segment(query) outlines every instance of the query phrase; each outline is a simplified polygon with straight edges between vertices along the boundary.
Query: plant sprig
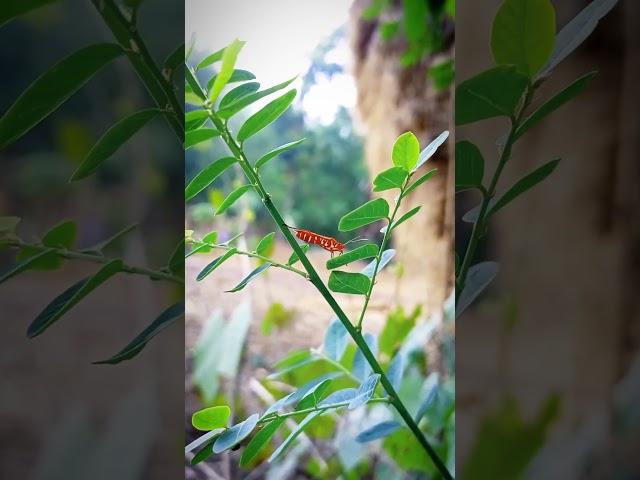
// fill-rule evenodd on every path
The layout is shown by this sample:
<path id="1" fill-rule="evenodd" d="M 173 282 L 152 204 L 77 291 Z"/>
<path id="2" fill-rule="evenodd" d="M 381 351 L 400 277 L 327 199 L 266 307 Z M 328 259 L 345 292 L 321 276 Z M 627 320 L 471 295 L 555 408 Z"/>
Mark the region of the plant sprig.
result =
<path id="1" fill-rule="evenodd" d="M 231 132 L 227 120 L 220 117 L 216 110 L 215 101 L 224 86 L 219 83 L 220 78 L 230 78 L 229 73 L 233 68 L 241 42 L 235 41 L 230 46 L 234 55 L 226 55 L 224 50 L 209 57 L 223 62 L 215 79 L 217 87 L 213 98 L 209 98 L 209 92 L 200 85 L 195 70 L 186 64 L 185 72 L 186 89 L 195 103 L 205 112 L 215 131 L 227 147 L 247 178 L 248 182 L 260 197 L 262 202 L 304 268 L 309 280 L 323 297 L 356 345 L 360 353 L 374 374 L 363 380 L 358 388 L 359 398 L 349 403 L 351 409 L 366 404 L 373 396 L 378 380 L 387 394 L 386 401 L 393 406 L 441 474 L 446 479 L 453 479 L 447 468 L 398 395 L 395 386 L 376 358 L 361 331 L 362 320 L 355 326 L 349 319 L 334 297 L 330 290 L 366 294 L 364 312 L 372 291 L 373 279 L 377 274 L 400 202 L 395 206 L 393 214 L 389 216 L 389 206 L 384 199 L 373 200 L 344 216 L 340 221 L 339 230 L 349 231 L 386 218 L 388 223 L 370 275 L 331 271 L 328 287 L 324 283 L 289 229 L 261 181 L 258 167 L 251 165 L 244 152 L 243 145 L 247 139 L 278 118 L 290 105 L 295 95 L 295 90 L 291 90 L 268 104 L 249 118 L 240 129 L 239 140 Z M 421 154 L 418 141 L 413 134 L 407 133 L 399 138 L 394 147 L 393 160 L 397 168 L 405 171 L 401 185 L 401 193 L 405 195 L 409 176 L 426 161 L 446 137 L 441 137 L 437 146 L 430 145 Z M 255 415 L 234 426 L 224 430 L 214 443 L 211 438 L 203 450 L 205 456 L 231 447 L 249 434 L 257 424 L 258 419 Z M 232 165 L 224 158 L 225 164 L 214 162 L 197 175 L 187 187 L 187 198 L 192 198 L 206 187 Z M 242 288 L 255 275 L 264 271 L 266 263 L 254 271 L 243 283 Z M 300 423 L 300 428 L 321 412 L 313 411 Z M 211 128 L 202 123 L 191 126 L 194 132 L 199 128 Z M 368 286 L 365 291 L 355 288 L 356 284 Z M 275 452 L 280 453 L 287 441 Z M 257 92 L 256 100 L 261 97 Z"/>

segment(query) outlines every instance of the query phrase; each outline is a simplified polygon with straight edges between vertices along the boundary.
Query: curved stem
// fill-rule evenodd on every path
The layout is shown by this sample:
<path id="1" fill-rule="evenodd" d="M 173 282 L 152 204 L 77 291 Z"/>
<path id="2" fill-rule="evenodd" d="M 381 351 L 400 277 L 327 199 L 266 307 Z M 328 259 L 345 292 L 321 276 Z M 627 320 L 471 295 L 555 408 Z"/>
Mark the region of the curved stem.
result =
<path id="1" fill-rule="evenodd" d="M 133 18 L 128 20 L 113 0 L 91 0 L 94 6 L 114 36 L 119 45 L 124 49 L 132 65 L 143 83 L 149 92 L 159 109 L 169 112 L 164 116 L 181 143 L 184 141 L 183 109 L 182 104 L 178 99 L 174 88 L 162 74 L 139 34 Z"/>
<path id="2" fill-rule="evenodd" d="M 67 250 L 69 249 L 51 247 L 40 244 L 33 244 L 24 242 L 20 240 L 8 240 L 7 245 L 18 248 L 26 248 L 37 252 L 50 251 L 63 258 L 86 261 L 91 263 L 106 264 L 114 260 L 113 258 L 106 257 L 102 255 L 79 251 Z M 136 275 L 142 275 L 154 280 L 163 280 L 183 285 L 185 280 L 181 277 L 177 276 L 162 270 L 156 270 L 124 264 L 122 270 L 123 272 Z"/>
<path id="3" fill-rule="evenodd" d="M 496 188 L 504 168 L 510 159 L 512 148 L 516 140 L 516 133 L 521 123 L 525 113 L 532 100 L 535 89 L 533 86 L 529 86 L 526 91 L 523 103 L 517 115 L 512 117 L 510 130 L 504 147 L 502 151 L 495 171 L 493 175 L 488 189 L 481 189 L 482 199 L 478 216 L 474 224 L 467 248 L 458 274 L 456 280 L 456 305 L 465 286 L 468 273 L 471 264 L 475 258 L 476 250 L 480 239 L 486 227 L 488 210 L 491 201 L 495 195 Z"/>
<path id="4" fill-rule="evenodd" d="M 265 207 L 268 211 L 307 272 L 310 280 L 334 312 L 360 350 L 373 371 L 380 375 L 380 382 L 389 396 L 391 402 L 428 455 L 445 480 L 453 480 L 452 476 L 402 402 L 390 381 L 360 332 L 351 322 L 320 277 L 282 218 L 278 210 L 273 203 L 270 196 L 265 190 L 257 173 L 248 161 L 241 147 L 231 134 L 226 123 L 219 118 L 208 104 L 205 108 L 216 129 L 220 132 L 221 137 L 238 162 L 250 182 L 260 196 Z M 190 76 L 191 83 L 199 88 L 204 98 L 206 98 L 205 94 L 187 65 L 185 69 L 186 75 Z"/>
<path id="5" fill-rule="evenodd" d="M 241 255 L 261 260 L 269 263 L 274 267 L 281 268 L 290 271 L 299 275 L 307 279 L 309 278 L 307 273 L 292 266 L 277 262 L 269 258 L 253 252 L 244 251 L 236 249 L 235 253 Z M 230 250 L 235 247 L 219 244 L 212 244 L 204 242 L 199 242 L 203 245 L 206 245 L 212 248 L 216 248 L 226 250 Z"/>
<path id="6" fill-rule="evenodd" d="M 284 418 L 316 412 L 323 411 L 345 407 L 349 405 L 351 401 L 347 401 L 343 402 L 335 403 L 325 405 L 312 407 L 295 411 L 284 413 L 280 413 L 274 412 L 265 417 L 261 418 L 258 422 L 258 424 L 268 423 L 278 418 Z M 391 403 L 391 399 L 384 397 L 377 398 L 370 398 L 367 403 Z"/>
<path id="7" fill-rule="evenodd" d="M 365 296 L 365 300 L 356 327 L 358 331 L 362 331 L 362 325 L 374 287 L 382 255 L 390 238 L 391 227 L 394 221 L 401 203 L 404 191 L 411 176 L 408 176 L 401 189 L 392 214 L 388 219 L 388 223 L 383 236 L 378 252 L 374 269 L 370 281 L 369 288 Z"/>

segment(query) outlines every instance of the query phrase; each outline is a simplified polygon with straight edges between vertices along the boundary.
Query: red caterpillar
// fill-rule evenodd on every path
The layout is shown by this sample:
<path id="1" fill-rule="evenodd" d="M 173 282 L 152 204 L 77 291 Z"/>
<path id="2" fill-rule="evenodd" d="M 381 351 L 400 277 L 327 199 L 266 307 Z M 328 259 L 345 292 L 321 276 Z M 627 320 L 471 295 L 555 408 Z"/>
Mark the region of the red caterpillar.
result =
<path id="1" fill-rule="evenodd" d="M 305 229 L 299 229 L 285 225 L 295 232 L 297 238 L 309 244 L 315 244 L 328 251 L 331 252 L 332 257 L 335 252 L 340 252 L 340 254 L 344 253 L 345 248 L 347 244 L 353 241 L 358 241 L 361 239 L 353 239 L 345 243 L 340 242 L 334 238 L 321 235 Z"/>

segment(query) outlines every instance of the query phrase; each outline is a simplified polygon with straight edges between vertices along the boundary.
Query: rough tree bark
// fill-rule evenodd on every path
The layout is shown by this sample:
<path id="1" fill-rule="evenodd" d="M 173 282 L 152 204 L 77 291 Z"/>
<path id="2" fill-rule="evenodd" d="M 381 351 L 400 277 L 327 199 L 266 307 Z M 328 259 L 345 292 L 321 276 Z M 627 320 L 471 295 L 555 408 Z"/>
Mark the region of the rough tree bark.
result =
<path id="1" fill-rule="evenodd" d="M 379 35 L 377 22 L 362 19 L 362 10 L 371 3 L 367 0 L 356 0 L 352 6 L 350 32 L 354 60 L 353 71 L 357 86 L 359 119 L 365 131 L 365 155 L 371 174 L 379 172 L 389 167 L 393 143 L 399 134 L 409 130 L 414 132 L 423 146 L 444 130 L 451 130 L 451 91 L 437 92 L 426 76 L 428 65 L 451 56 L 450 50 L 410 68 L 403 68 L 398 60 L 405 47 L 401 38 L 385 41 Z M 454 196 L 453 169 L 449 161 L 449 152 L 443 148 L 422 169 L 421 174 L 432 168 L 438 168 L 438 175 L 412 194 L 413 198 L 403 208 L 402 214 L 417 205 L 423 205 L 421 212 L 394 234 L 398 257 L 405 270 L 405 278 L 410 279 L 413 290 L 425 293 L 421 296 L 427 312 L 438 311 L 451 290 L 453 281 L 453 205 Z M 400 2 L 394 2 L 394 6 L 383 13 L 382 20 L 401 18 Z M 392 202 L 395 193 L 384 192 L 383 197 Z M 447 145 L 454 144 L 452 138 Z"/>

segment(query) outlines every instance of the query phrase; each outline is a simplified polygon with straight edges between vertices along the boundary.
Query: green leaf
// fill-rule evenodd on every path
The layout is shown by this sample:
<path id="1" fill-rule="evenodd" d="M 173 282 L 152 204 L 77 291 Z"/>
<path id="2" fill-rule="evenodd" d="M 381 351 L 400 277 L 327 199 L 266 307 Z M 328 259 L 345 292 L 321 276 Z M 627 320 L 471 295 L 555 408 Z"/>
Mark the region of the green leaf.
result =
<path id="1" fill-rule="evenodd" d="M 427 412 L 429 408 L 432 404 L 436 398 L 440 387 L 437 382 L 437 381 L 430 390 L 418 409 L 414 419 L 416 423 L 419 423 L 420 421 Z"/>
<path id="2" fill-rule="evenodd" d="M 74 221 L 68 220 L 69 221 L 64 221 L 51 228 L 44 236 L 42 240 L 43 245 L 50 247 L 71 249 L 75 243 L 77 235 L 77 227 Z"/>
<path id="3" fill-rule="evenodd" d="M 202 241 L 206 243 L 215 244 L 217 240 L 218 236 L 218 235 L 217 231 L 212 231 L 203 236 Z"/>
<path id="4" fill-rule="evenodd" d="M 515 133 L 514 139 L 517 139 L 547 116 L 579 94 L 588 86 L 596 74 L 596 72 L 590 72 L 576 80 L 567 87 L 546 102 L 528 117 L 520 126 Z"/>
<path id="5" fill-rule="evenodd" d="M 184 317 L 185 307 L 184 302 L 179 302 L 166 309 L 149 325 L 119 352 L 115 355 L 105 360 L 93 362 L 95 364 L 116 364 L 134 357 L 139 354 L 149 341 L 159 333 L 179 319 Z"/>
<path id="6" fill-rule="evenodd" d="M 150 109 L 137 112 L 119 121 L 110 128 L 96 143 L 71 177 L 71 182 L 88 176 L 94 172 L 102 163 L 110 157 L 139 130 L 151 120 L 161 113 L 156 109 Z"/>
<path id="7" fill-rule="evenodd" d="M 0 120 L 0 149 L 15 141 L 39 123 L 62 104 L 78 90 L 102 68 L 124 52 L 122 48 L 114 44 L 98 44 L 86 47 L 74 53 L 60 62 L 42 75 L 29 86 L 9 109 Z"/>
<path id="8" fill-rule="evenodd" d="M 464 189 L 481 187 L 484 174 L 484 160 L 480 151 L 476 145 L 470 142 L 465 140 L 456 143 L 455 150 L 455 179 L 456 189 L 459 191 Z"/>
<path id="9" fill-rule="evenodd" d="M 0 27 L 4 26 L 4 24 L 17 17 L 27 13 L 33 10 L 55 2 L 58 0 L 4 0 L 1 8 L 0 9 Z"/>
<path id="10" fill-rule="evenodd" d="M 432 81 L 436 90 L 439 91 L 443 91 L 449 88 L 453 83 L 455 79 L 455 65 L 453 60 L 449 59 L 429 67 L 427 75 Z"/>
<path id="11" fill-rule="evenodd" d="M 298 254 L 294 251 L 289 258 L 287 265 L 291 266 L 300 260 L 299 259 Z M 303 252 L 305 255 L 308 250 L 309 250 L 310 246 L 309 244 L 301 244 L 303 245 L 299 245 L 299 246 Z"/>
<path id="12" fill-rule="evenodd" d="M 255 269 L 237 285 L 232 289 L 225 292 L 227 293 L 231 293 L 239 291 L 243 289 L 249 282 L 253 280 L 271 266 L 272 263 L 266 262 Z"/>
<path id="13" fill-rule="evenodd" d="M 323 345 L 323 351 L 326 355 L 326 356 L 335 361 L 340 361 L 346 349 L 348 342 L 348 332 L 340 320 L 335 318 L 326 330 Z"/>
<path id="14" fill-rule="evenodd" d="M 184 62 L 185 56 L 185 44 L 183 43 L 168 55 L 163 64 L 165 69 L 172 73 Z"/>
<path id="15" fill-rule="evenodd" d="M 203 109 L 197 109 L 185 113 L 185 128 L 187 131 L 192 130 L 198 128 L 204 124 L 209 117 L 209 115 L 207 111 Z"/>
<path id="16" fill-rule="evenodd" d="M 321 411 L 314 411 L 307 415 L 289 435 L 285 440 L 272 454 L 269 458 L 269 463 L 274 461 L 281 456 L 284 452 L 314 419 L 324 412 Z"/>
<path id="17" fill-rule="evenodd" d="M 381 198 L 378 198 L 370 201 L 343 216 L 340 221 L 338 227 L 340 231 L 350 231 L 388 217 L 389 213 L 389 206 L 386 200 Z"/>
<path id="18" fill-rule="evenodd" d="M 289 107 L 295 98 L 297 91 L 293 89 L 272 101 L 265 106 L 246 120 L 239 130 L 237 137 L 240 142 L 244 142 L 250 137 L 269 125 L 282 115 Z"/>
<path id="19" fill-rule="evenodd" d="M 380 374 L 373 374 L 366 379 L 358 388 L 356 394 L 349 404 L 347 409 L 352 410 L 366 404 L 372 397 L 375 391 L 377 385 L 380 378 Z"/>
<path id="20" fill-rule="evenodd" d="M 28 257 L 14 266 L 14 267 L 4 272 L 0 276 L 0 284 L 13 277 L 31 268 L 35 264 L 43 260 L 49 262 L 52 258 L 54 261 L 57 257 L 52 251 L 52 249 L 45 249 Z"/>
<path id="21" fill-rule="evenodd" d="M 431 142 L 427 146 L 424 150 L 420 153 L 417 165 L 413 168 L 412 173 L 417 170 L 433 156 L 441 145 L 448 139 L 449 135 L 449 131 L 444 131 L 439 135 Z"/>
<path id="22" fill-rule="evenodd" d="M 339 271 L 332 271 L 329 278 L 328 285 L 329 289 L 335 292 L 342 293 L 364 295 L 368 292 L 370 285 L 370 281 L 368 277 L 360 273 L 354 273 Z"/>
<path id="23" fill-rule="evenodd" d="M 213 446 L 213 453 L 220 453 L 238 444 L 252 432 L 258 422 L 259 416 L 258 414 L 253 414 L 241 423 L 239 423 L 228 429 L 216 440 Z"/>
<path id="24" fill-rule="evenodd" d="M 281 425 L 285 422 L 286 418 L 277 418 L 265 425 L 252 439 L 243 451 L 240 462 L 240 466 L 245 467 L 249 465 L 264 448 L 269 442 Z"/>
<path id="25" fill-rule="evenodd" d="M 395 166 L 403 168 L 405 171 L 410 172 L 416 165 L 418 161 L 420 153 L 420 147 L 419 142 L 415 135 L 411 132 L 405 132 L 397 138 L 394 144 L 392 152 L 392 161 Z"/>
<path id="26" fill-rule="evenodd" d="M 402 425 L 396 421 L 384 421 L 373 426 L 363 431 L 356 436 L 355 440 L 360 443 L 366 443 L 383 438 L 393 433 L 402 427 Z"/>
<path id="27" fill-rule="evenodd" d="M 178 243 L 175 248 L 171 255 L 167 266 L 170 272 L 175 275 L 180 276 L 184 276 L 184 265 L 185 245 L 185 241 L 183 237 Z"/>
<path id="28" fill-rule="evenodd" d="M 491 46 L 494 58 L 498 64 L 515 65 L 520 72 L 532 77 L 544 66 L 553 51 L 555 39 L 555 9 L 549 0 L 504 0 L 497 13 L 493 23 L 491 41 Z"/>
<path id="29" fill-rule="evenodd" d="M 437 173 L 437 169 L 432 169 L 426 173 L 421 177 L 406 188 L 401 198 L 404 198 L 412 192 L 412 191 L 423 183 L 427 181 L 431 178 Z"/>
<path id="30" fill-rule="evenodd" d="M 246 184 L 248 185 L 243 185 L 237 188 L 228 195 L 223 201 L 216 211 L 214 215 L 219 215 L 226 211 L 230 207 L 243 195 L 252 188 L 252 185 Z"/>
<path id="31" fill-rule="evenodd" d="M 388 263 L 392 260 L 395 255 L 396 251 L 392 249 L 386 249 L 382 254 L 377 270 L 378 272 L 383 270 Z M 377 261 L 378 260 L 374 259 L 360 272 L 369 278 L 373 277 L 373 273 L 376 266 Z"/>
<path id="32" fill-rule="evenodd" d="M 470 267 L 467 274 L 464 287 L 461 293 L 455 309 L 457 319 L 466 309 L 490 283 L 496 277 L 498 270 L 498 264 L 495 262 L 488 261 L 479 263 Z"/>
<path id="33" fill-rule="evenodd" d="M 185 78 L 186 82 L 185 91 L 185 101 L 186 101 L 188 94 L 194 95 L 197 99 L 194 103 L 198 105 L 202 104 L 206 100 L 206 96 L 195 74 L 188 66 L 185 70 Z"/>
<path id="34" fill-rule="evenodd" d="M 209 431 L 221 428 L 225 428 L 231 413 L 230 407 L 226 406 L 215 406 L 202 409 L 192 414 L 192 424 L 194 428 L 203 431 Z"/>
<path id="35" fill-rule="evenodd" d="M 184 149 L 186 150 L 197 144 L 207 141 L 220 135 L 220 132 L 213 128 L 198 128 L 198 129 L 185 132 L 185 136 Z"/>
<path id="36" fill-rule="evenodd" d="M 462 125 L 485 119 L 501 116 L 512 116 L 528 84 L 528 79 L 525 75 L 518 73 L 515 66 L 497 66 L 460 83 L 456 88 L 455 109 L 455 117 L 456 125 Z"/>
<path id="37" fill-rule="evenodd" d="M 337 391 L 331 394 L 319 403 L 320 408 L 321 407 L 334 404 L 347 402 L 351 401 L 355 397 L 357 393 L 357 389 L 353 388 L 346 388 Z"/>
<path id="38" fill-rule="evenodd" d="M 200 70 L 209 66 L 221 60 L 222 60 L 225 49 L 223 48 L 211 54 L 206 57 L 197 65 L 196 70 Z"/>
<path id="39" fill-rule="evenodd" d="M 229 79 L 228 78 L 227 84 L 247 81 L 252 80 L 256 78 L 254 74 L 246 70 L 238 69 L 234 69 Z M 217 75 L 214 75 L 207 84 L 207 89 L 210 90 L 214 84 L 217 78 Z"/>
<path id="40" fill-rule="evenodd" d="M 225 157 L 212 163 L 196 175 L 187 186 L 185 189 L 185 201 L 190 200 L 212 183 L 213 181 L 227 169 L 237 161 L 234 157 Z"/>
<path id="41" fill-rule="evenodd" d="M 387 376 L 392 386 L 396 391 L 399 390 L 402 380 L 406 363 L 406 357 L 404 352 L 401 349 L 394 357 L 390 363 L 387 373 Z"/>
<path id="42" fill-rule="evenodd" d="M 326 266 L 329 270 L 345 265 L 358 260 L 376 257 L 378 253 L 378 247 L 374 244 L 367 244 L 363 245 L 327 261 Z"/>
<path id="43" fill-rule="evenodd" d="M 232 247 L 232 248 L 228 250 L 221 256 L 217 258 L 205 266 L 202 270 L 197 277 L 197 281 L 201 281 L 205 278 L 223 263 L 234 255 L 237 251 L 236 247 Z"/>
<path id="44" fill-rule="evenodd" d="M 402 167 L 393 167 L 386 170 L 377 175 L 373 181 L 374 187 L 373 191 L 378 192 L 396 188 L 402 188 L 408 176 L 408 172 Z"/>
<path id="45" fill-rule="evenodd" d="M 261 157 L 255 164 L 255 168 L 258 169 L 260 168 L 269 161 L 275 157 L 288 150 L 295 147 L 307 139 L 304 138 L 299 140 L 285 144 L 274 149 L 270 151 Z"/>
<path id="46" fill-rule="evenodd" d="M 363 382 L 372 372 L 372 369 L 361 350 L 359 348 L 355 354 L 353 361 L 352 369 L 353 375 Z M 363 338 L 374 356 L 377 356 L 378 350 L 378 344 L 377 337 L 370 333 L 364 333 Z"/>
<path id="47" fill-rule="evenodd" d="M 128 233 L 138 227 L 138 222 L 133 224 L 129 225 L 114 234 L 110 237 L 92 246 L 82 250 L 84 252 L 96 252 L 100 253 L 106 248 L 114 243 Z"/>
<path id="48" fill-rule="evenodd" d="M 512 187 L 499 198 L 491 208 L 489 214 L 492 215 L 504 207 L 520 195 L 533 187 L 542 181 L 554 171 L 560 160 L 556 159 L 545 164 L 515 183 Z"/>
<path id="49" fill-rule="evenodd" d="M 222 98 L 219 108 L 222 109 L 232 104 L 236 101 L 248 95 L 256 92 L 260 88 L 260 83 L 256 82 L 250 82 L 241 85 L 233 89 Z"/>
<path id="50" fill-rule="evenodd" d="M 295 410 L 298 411 L 303 410 L 314 407 L 320 403 L 325 392 L 326 392 L 333 380 L 333 378 L 328 378 L 323 380 L 312 388 L 311 388 L 295 406 Z"/>
<path id="51" fill-rule="evenodd" d="M 36 318 L 29 327 L 27 333 L 28 338 L 32 338 L 42 333 L 74 306 L 78 303 L 91 292 L 105 282 L 114 275 L 122 270 L 123 264 L 121 260 L 113 260 L 106 264 L 93 275 L 85 278 L 66 290 L 52 301 L 47 306 Z"/>
<path id="52" fill-rule="evenodd" d="M 185 447 L 185 453 L 188 453 L 205 444 L 209 441 L 212 447 L 213 440 L 220 436 L 226 429 L 216 429 L 205 434 L 199 437 Z"/>
<path id="53" fill-rule="evenodd" d="M 392 224 L 390 228 L 393 230 L 403 223 L 405 222 L 418 213 L 421 208 L 421 205 L 410 210 Z M 383 233 L 385 232 L 388 227 L 388 226 L 381 229 L 382 234 Z"/>
<path id="54" fill-rule="evenodd" d="M 238 55 L 245 43 L 236 39 L 224 49 L 220 71 L 216 76 L 212 86 L 211 87 L 209 93 L 209 99 L 214 103 L 217 98 L 231 77 Z"/>
<path id="55" fill-rule="evenodd" d="M 263 237 L 259 242 L 255 250 L 258 255 L 264 255 L 268 253 L 271 249 L 273 245 L 275 234 L 275 232 L 271 232 Z"/>
<path id="56" fill-rule="evenodd" d="M 206 445 L 194 455 L 190 462 L 192 466 L 196 465 L 206 460 L 213 455 L 213 441 L 212 441 Z M 220 431 L 216 437 L 222 432 Z"/>
<path id="57" fill-rule="evenodd" d="M 604 17 L 617 3 L 617 0 L 594 0 L 575 17 L 563 27 L 557 35 L 555 41 L 555 46 L 548 63 L 544 68 L 540 75 L 546 75 L 578 47 L 595 29 L 600 19 Z"/>
<path id="58" fill-rule="evenodd" d="M 259 100 L 264 97 L 289 86 L 297 77 L 294 77 L 286 81 L 266 89 L 241 98 L 224 109 L 218 110 L 218 115 L 223 119 L 228 119 L 240 111 L 247 106 Z"/>

